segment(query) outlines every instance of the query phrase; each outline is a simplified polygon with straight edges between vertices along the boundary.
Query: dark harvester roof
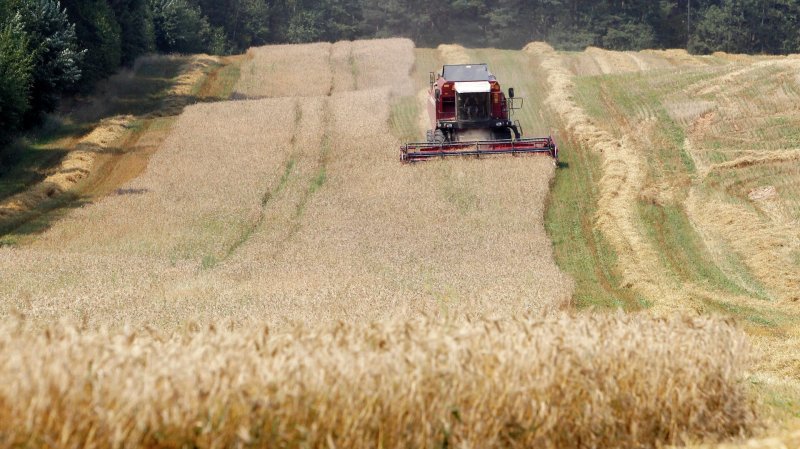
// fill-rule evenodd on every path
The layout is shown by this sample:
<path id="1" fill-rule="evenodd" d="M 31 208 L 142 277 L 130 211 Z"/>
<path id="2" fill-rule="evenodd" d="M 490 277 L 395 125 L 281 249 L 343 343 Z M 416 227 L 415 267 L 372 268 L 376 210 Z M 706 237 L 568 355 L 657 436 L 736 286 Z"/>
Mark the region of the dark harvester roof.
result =
<path id="1" fill-rule="evenodd" d="M 494 78 L 489 71 L 487 64 L 470 64 L 466 65 L 444 65 L 443 70 L 443 78 L 448 81 L 452 81 L 456 82 L 463 81 L 490 81 Z"/>

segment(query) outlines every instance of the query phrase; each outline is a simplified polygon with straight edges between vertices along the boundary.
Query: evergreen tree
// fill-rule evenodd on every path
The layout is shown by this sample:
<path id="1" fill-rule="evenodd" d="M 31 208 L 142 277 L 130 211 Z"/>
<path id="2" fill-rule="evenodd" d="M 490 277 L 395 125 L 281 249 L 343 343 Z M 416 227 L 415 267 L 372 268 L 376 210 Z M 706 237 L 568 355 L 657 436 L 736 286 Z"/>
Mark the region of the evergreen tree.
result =
<path id="1" fill-rule="evenodd" d="M 280 1 L 272 2 L 265 0 L 193 0 L 198 4 L 212 26 L 222 31 L 229 46 L 236 51 L 243 51 L 253 45 L 263 45 L 270 42 L 270 17 L 272 9 L 278 9 L 282 6 Z"/>
<path id="2" fill-rule="evenodd" d="M 158 50 L 164 52 L 197 53 L 206 52 L 213 48 L 215 35 L 214 31 L 207 19 L 202 13 L 199 7 L 192 5 L 186 0 L 148 0 L 153 16 L 155 43 Z"/>
<path id="3" fill-rule="evenodd" d="M 123 65 L 131 65 L 138 56 L 155 50 L 155 40 L 152 15 L 146 0 L 110 0 L 110 5 L 120 26 L 121 38 L 121 61 Z"/>
<path id="4" fill-rule="evenodd" d="M 29 96 L 33 71 L 33 55 L 28 52 L 29 40 L 23 28 L 22 16 L 18 13 L 8 18 L 0 17 L 0 146 L 8 143 L 13 135 L 20 127 L 24 116 L 30 107 Z M 0 11 L 1 15 L 8 13 Z"/>
<path id="5" fill-rule="evenodd" d="M 79 49 L 74 25 L 70 24 L 65 10 L 61 9 L 59 2 L 54 0 L 22 0 L 18 7 L 22 23 L 22 27 L 28 37 L 28 50 L 33 60 L 31 96 L 31 108 L 27 117 L 29 121 L 35 121 L 41 112 L 50 112 L 56 106 L 58 97 L 81 79 L 80 65 L 85 52 Z"/>
<path id="6" fill-rule="evenodd" d="M 81 65 L 81 70 L 84 75 L 82 85 L 84 90 L 89 89 L 95 82 L 112 74 L 118 69 L 122 61 L 122 31 L 113 11 L 106 0 L 62 0 L 67 12 L 70 21 L 75 24 L 75 33 L 82 46 L 87 49 L 86 54 Z"/>

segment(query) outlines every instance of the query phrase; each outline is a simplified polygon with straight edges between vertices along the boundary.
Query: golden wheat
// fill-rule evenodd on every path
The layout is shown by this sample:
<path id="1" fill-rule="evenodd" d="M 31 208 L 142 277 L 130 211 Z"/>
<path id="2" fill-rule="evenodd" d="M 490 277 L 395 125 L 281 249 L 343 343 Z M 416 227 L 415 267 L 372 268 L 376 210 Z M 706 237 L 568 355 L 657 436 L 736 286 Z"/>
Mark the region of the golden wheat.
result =
<path id="1" fill-rule="evenodd" d="M 413 44 L 409 39 L 377 39 L 379 40 L 343 41 L 332 44 L 324 43 L 270 46 L 254 48 L 249 51 L 250 60 L 243 65 L 240 78 L 235 89 L 237 95 L 244 97 L 302 97 L 325 96 L 334 93 L 385 87 L 391 87 L 395 94 L 407 94 L 411 86 L 408 76 L 414 61 Z"/>
<path id="2" fill-rule="evenodd" d="M 638 316 L 605 316 L 481 320 L 447 324 L 438 320 L 418 319 L 312 327 L 300 326 L 278 334 L 263 326 L 235 330 L 209 329 L 173 333 L 89 331 L 62 325 L 33 331 L 23 322 L 5 321 L 0 327 L 0 446 L 51 447 L 311 447 L 315 448 L 502 447 L 643 447 L 740 435 L 754 422 L 753 407 L 742 381 L 748 352 L 742 334 L 727 325 L 702 318 L 660 320 Z"/>
<path id="3" fill-rule="evenodd" d="M 332 88 L 330 64 L 331 43 L 315 43 L 296 45 L 281 45 L 252 48 L 248 51 L 249 60 L 242 65 L 240 78 L 235 88 L 234 96 L 251 98 L 274 97 L 310 97 L 330 94 Z"/>
<path id="4" fill-rule="evenodd" d="M 376 41 L 255 48 L 236 91 L 243 97 L 298 96 L 188 107 L 145 173 L 111 196 L 73 212 L 25 249 L 0 248 L 0 315 L 22 312 L 28 320 L 0 322 L 0 446 L 61 447 L 442 447 L 637 447 L 736 436 L 753 426 L 753 407 L 742 382 L 749 355 L 742 335 L 729 325 L 702 318 L 655 319 L 644 316 L 562 316 L 554 312 L 568 304 L 573 283 L 555 264 L 543 223 L 544 206 L 555 169 L 548 158 L 464 159 L 405 166 L 398 163 L 398 143 L 387 130 L 393 95 L 408 95 L 414 58 L 409 40 Z M 605 145 L 605 134 L 589 127 L 572 101 L 559 110 L 580 135 Z M 559 96 L 571 101 L 569 77 L 551 61 L 549 78 Z M 456 62 L 468 56 L 464 48 L 439 48 L 445 61 Z M 79 328 L 51 324 L 61 317 L 84 323 Z M 621 165 L 611 174 L 624 175 Z"/>
<path id="5" fill-rule="evenodd" d="M 0 275 L 10 280 L 0 287 L 2 311 L 20 310 L 43 324 L 64 315 L 96 325 L 151 325 L 167 329 L 191 320 L 205 323 L 228 319 L 238 322 L 267 322 L 277 326 L 291 320 L 306 322 L 371 319 L 424 312 L 437 315 L 546 313 L 566 306 L 572 293 L 572 281 L 556 267 L 543 225 L 544 205 L 555 167 L 547 158 L 518 158 L 437 162 L 407 167 L 398 162 L 398 143 L 388 132 L 391 98 L 408 83 L 413 60 L 407 39 L 334 44 L 337 65 L 359 65 L 353 81 L 374 79 L 387 68 L 384 59 L 368 64 L 369 55 L 392 53 L 399 71 L 388 74 L 383 88 L 369 87 L 355 92 L 333 92 L 331 96 L 256 100 L 199 105 L 188 108 L 144 174 L 104 200 L 77 210 L 57 223 L 28 249 L 0 249 Z M 274 75 L 263 73 L 264 83 Z"/>

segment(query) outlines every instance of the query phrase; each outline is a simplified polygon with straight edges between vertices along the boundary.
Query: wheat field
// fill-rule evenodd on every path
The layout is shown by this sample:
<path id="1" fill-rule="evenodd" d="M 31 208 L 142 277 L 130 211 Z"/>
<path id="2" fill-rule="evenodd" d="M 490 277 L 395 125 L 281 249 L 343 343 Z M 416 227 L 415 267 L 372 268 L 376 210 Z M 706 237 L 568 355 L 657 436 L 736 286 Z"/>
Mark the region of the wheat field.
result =
<path id="1" fill-rule="evenodd" d="M 143 174 L 104 198 L 72 211 L 26 246 L 0 248 L 0 398 L 0 446 L 91 447 L 641 447 L 711 441 L 751 434 L 761 420 L 745 380 L 753 357 L 738 327 L 715 319 L 621 315 L 567 315 L 575 284 L 556 264 L 543 220 L 556 170 L 551 160 L 537 157 L 447 160 L 407 166 L 399 163 L 400 120 L 413 136 L 425 135 L 416 104 L 432 64 L 468 62 L 476 53 L 455 45 L 420 51 L 406 38 L 264 47 L 250 50 L 231 101 L 188 106 Z M 603 231 L 623 228 L 620 245 L 641 237 L 626 221 L 634 215 L 625 201 L 636 196 L 612 133 L 595 127 L 571 97 L 571 62 L 543 44 L 533 44 L 514 58 L 541 62 L 553 90 L 549 103 L 581 141 L 609 146 L 608 174 L 600 181 L 608 204 Z M 676 53 L 612 55 L 595 48 L 574 63 L 599 74 L 619 66 L 628 70 L 706 62 Z M 619 263 L 640 265 L 629 276 L 635 289 L 652 282 L 650 293 L 670 301 L 675 295 L 657 277 L 640 280 L 641 273 L 657 269 L 656 256 L 633 246 Z M 540 131 L 535 113 L 526 113 L 524 127 Z M 508 76 L 525 77 L 524 66 Z"/>
<path id="2" fill-rule="evenodd" d="M 422 447 L 649 447 L 735 436 L 751 425 L 755 411 L 741 378 L 748 351 L 742 334 L 729 325 L 706 319 L 655 319 L 646 317 L 602 315 L 575 317 L 479 320 L 457 324 L 423 318 L 321 326 L 299 325 L 284 333 L 272 333 L 268 327 L 194 329 L 168 334 L 152 331 L 94 331 L 56 325 L 36 330 L 21 321 L 6 321 L 0 329 L 0 344 L 5 360 L 0 366 L 0 442 L 3 447 L 302 447 L 395 448 Z"/>
<path id="3" fill-rule="evenodd" d="M 545 158 L 475 161 L 463 160 L 404 167 L 398 163 L 398 140 L 387 131 L 393 97 L 412 93 L 413 46 L 407 40 L 395 40 L 300 46 L 297 57 L 320 57 L 320 51 L 337 63 L 323 68 L 334 86 L 363 86 L 356 90 L 333 88 L 330 95 L 270 98 L 197 105 L 187 108 L 161 150 L 152 158 L 146 172 L 104 200 L 77 210 L 24 249 L 0 249 L 2 275 L 20 279 L 0 285 L 5 313 L 15 310 L 44 323 L 64 316 L 98 325 L 154 325 L 167 328 L 191 321 L 210 323 L 229 318 L 239 323 L 375 319 L 424 313 L 444 316 L 547 313 L 564 308 L 569 302 L 572 282 L 556 267 L 542 223 L 546 196 L 555 170 Z M 277 52 L 294 52 L 293 48 L 255 49 L 249 63 L 259 68 Z M 259 86 L 269 86 L 275 73 L 261 68 Z M 301 84 L 314 85 L 319 72 L 315 69 Z M 386 70 L 389 54 L 396 69 Z M 247 87 L 253 81 L 246 77 L 240 83 Z"/>

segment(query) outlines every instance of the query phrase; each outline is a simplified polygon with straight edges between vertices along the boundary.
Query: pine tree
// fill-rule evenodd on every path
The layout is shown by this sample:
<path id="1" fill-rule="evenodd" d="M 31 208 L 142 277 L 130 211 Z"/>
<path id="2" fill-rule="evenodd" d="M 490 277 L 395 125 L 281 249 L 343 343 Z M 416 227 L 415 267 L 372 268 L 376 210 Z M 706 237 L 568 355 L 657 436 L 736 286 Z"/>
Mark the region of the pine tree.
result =
<path id="1" fill-rule="evenodd" d="M 33 59 L 31 98 L 31 108 L 27 118 L 31 121 L 35 121 L 41 112 L 53 111 L 61 94 L 68 90 L 81 79 L 80 64 L 86 52 L 79 49 L 74 25 L 69 22 L 66 12 L 56 0 L 22 0 L 19 10 L 23 29 L 28 37 L 28 49 Z"/>
<path id="2" fill-rule="evenodd" d="M 0 25 L 0 146 L 8 143 L 16 131 L 20 128 L 24 114 L 30 109 L 29 98 L 33 69 L 33 55 L 27 50 L 29 43 L 27 35 L 24 31 L 21 15 L 17 13 L 5 21 L 4 25 Z"/>

